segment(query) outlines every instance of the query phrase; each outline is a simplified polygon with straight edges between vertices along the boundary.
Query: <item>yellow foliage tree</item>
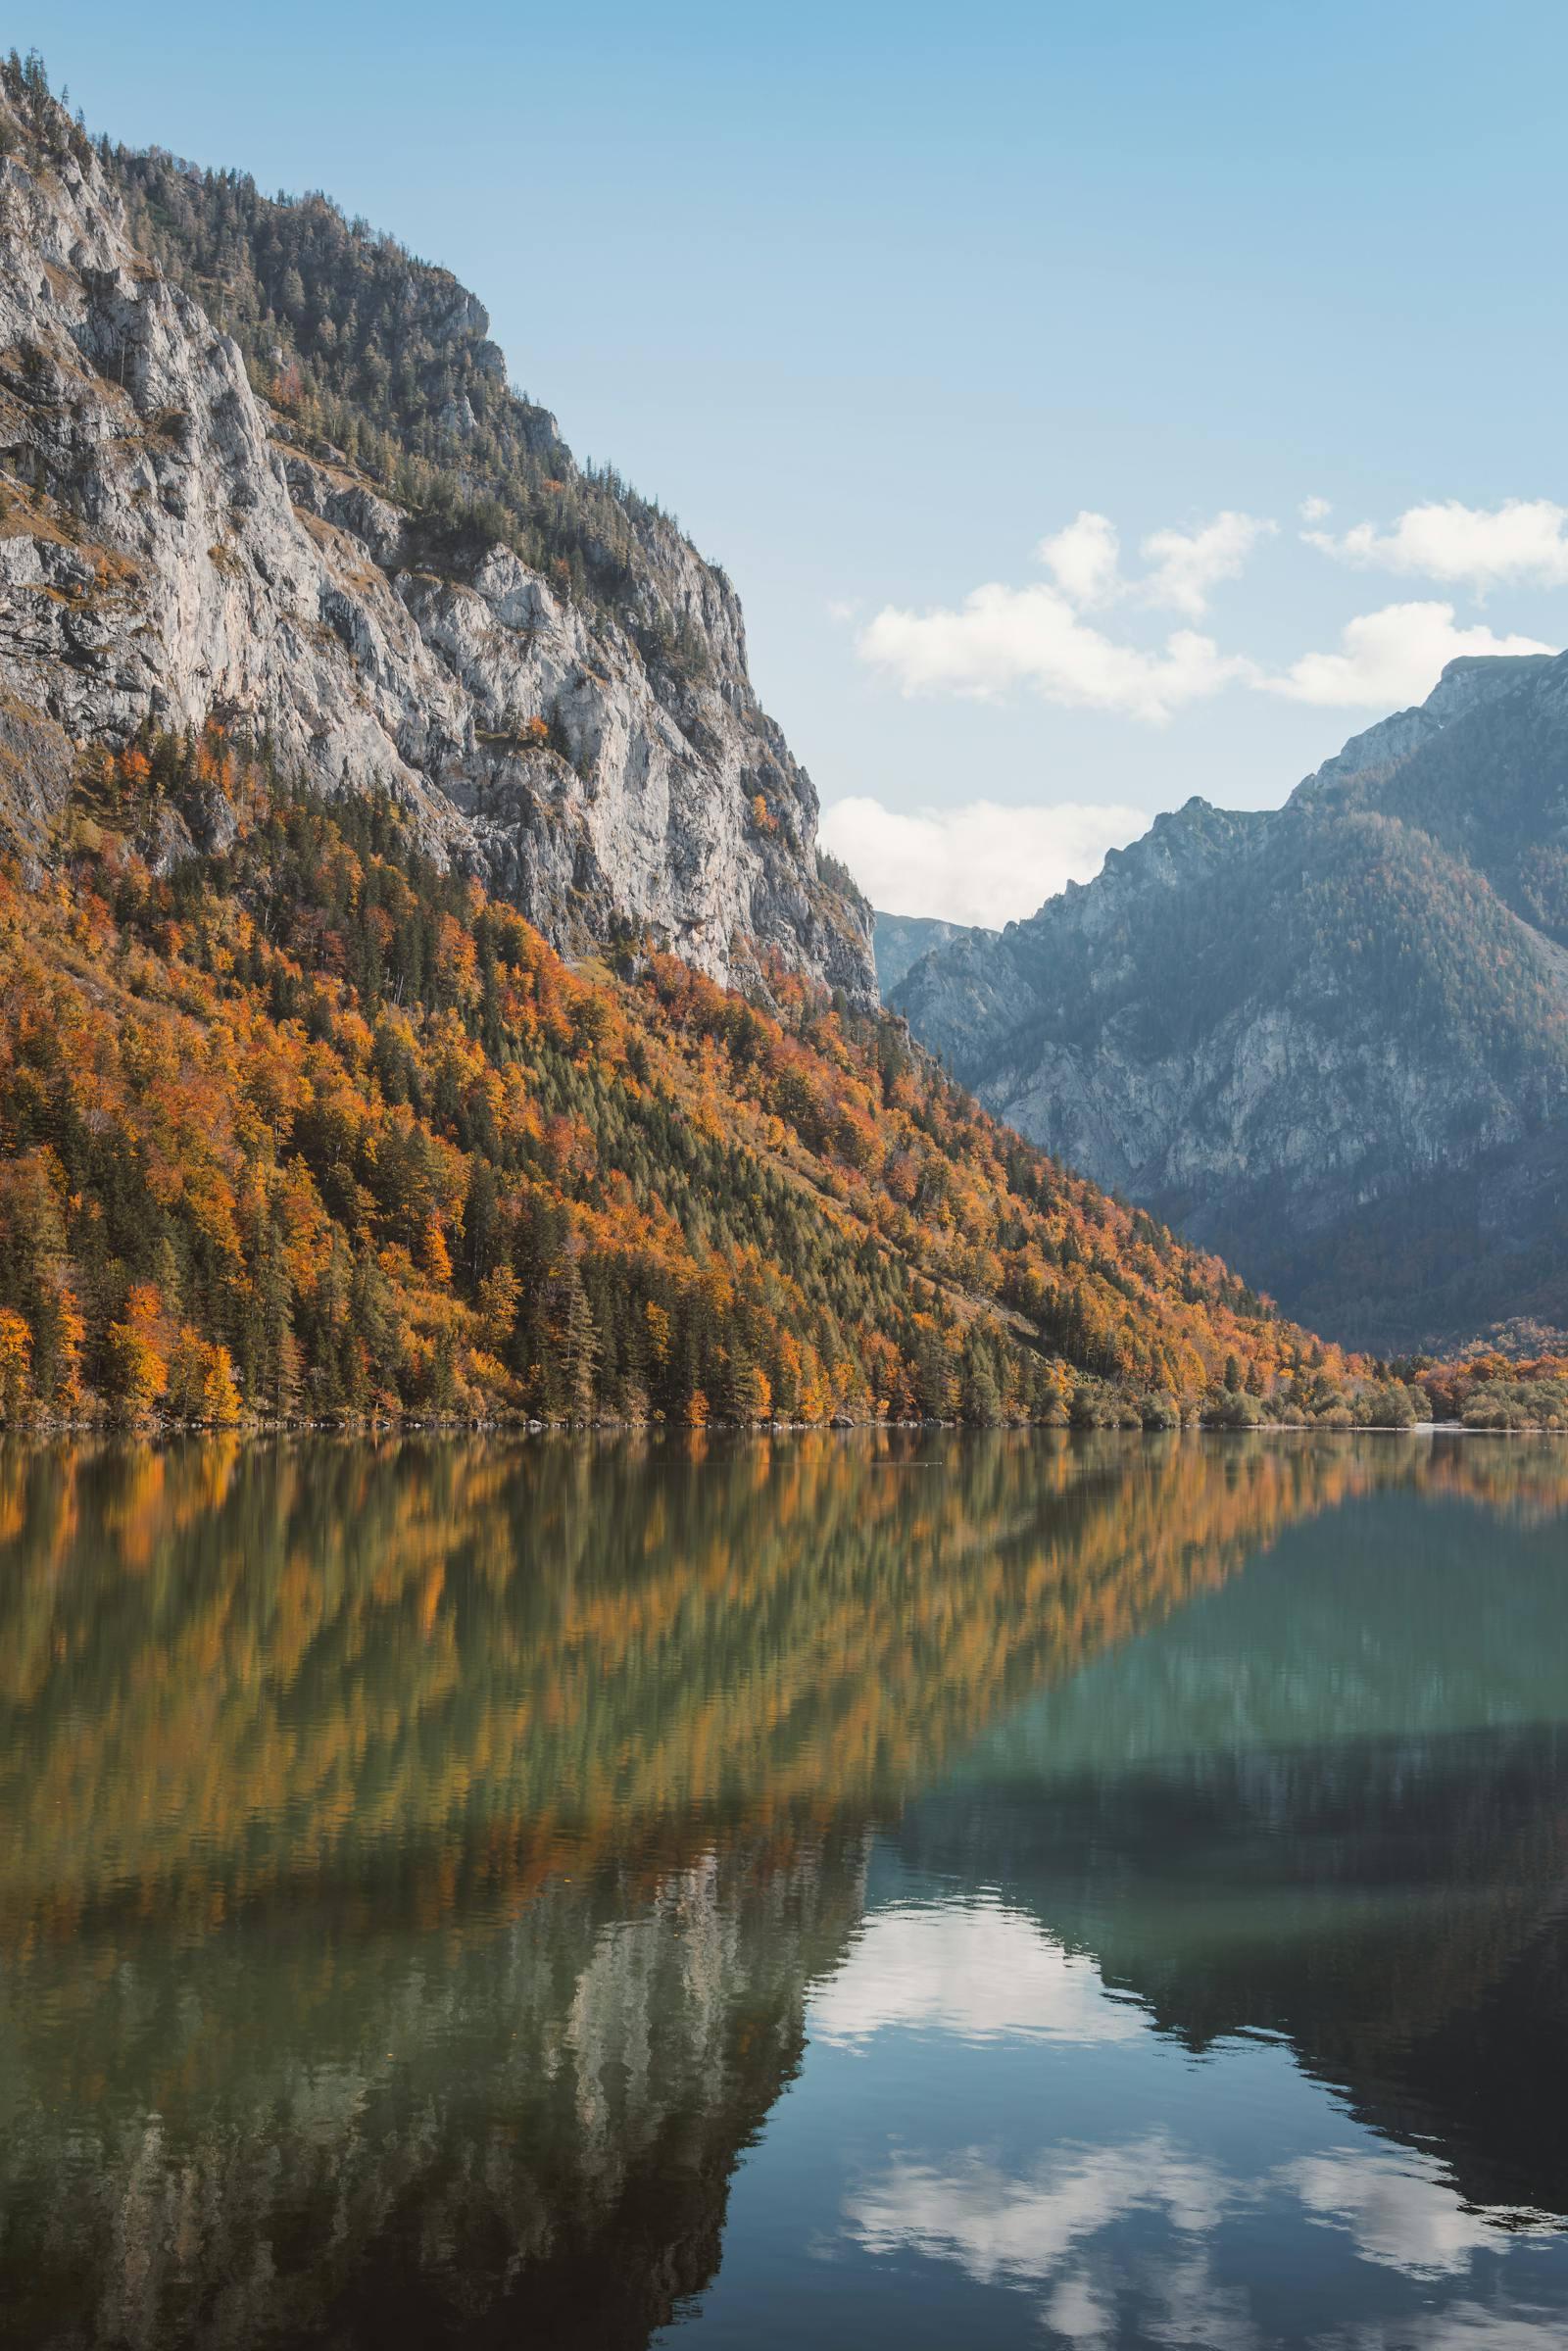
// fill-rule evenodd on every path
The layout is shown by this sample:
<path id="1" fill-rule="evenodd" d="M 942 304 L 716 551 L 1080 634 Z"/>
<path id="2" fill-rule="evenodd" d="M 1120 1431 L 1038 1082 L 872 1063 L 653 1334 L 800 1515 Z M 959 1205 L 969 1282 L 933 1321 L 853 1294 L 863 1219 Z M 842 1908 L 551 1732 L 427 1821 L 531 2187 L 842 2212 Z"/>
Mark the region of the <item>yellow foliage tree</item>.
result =
<path id="1" fill-rule="evenodd" d="M 24 1318 L 13 1310 L 0 1307 L 0 1416 L 7 1421 L 15 1420 L 25 1409 L 30 1394 L 31 1335 Z"/>
<path id="2" fill-rule="evenodd" d="M 203 1382 L 201 1418 L 214 1426 L 231 1426 L 241 1418 L 242 1404 L 228 1349 L 220 1345 L 207 1349 L 208 1358 Z"/>
<path id="3" fill-rule="evenodd" d="M 438 1221 L 432 1216 L 426 1222 L 423 1235 L 421 1258 L 424 1270 L 435 1280 L 443 1284 L 450 1284 L 453 1272 L 450 1254 L 445 1238 Z"/>
<path id="4" fill-rule="evenodd" d="M 127 1294 L 122 1319 L 109 1323 L 105 1350 L 110 1393 L 122 1418 L 133 1419 L 145 1416 L 165 1394 L 169 1383 L 169 1366 L 154 1338 L 161 1311 L 161 1299 L 156 1284 L 136 1284 Z"/>

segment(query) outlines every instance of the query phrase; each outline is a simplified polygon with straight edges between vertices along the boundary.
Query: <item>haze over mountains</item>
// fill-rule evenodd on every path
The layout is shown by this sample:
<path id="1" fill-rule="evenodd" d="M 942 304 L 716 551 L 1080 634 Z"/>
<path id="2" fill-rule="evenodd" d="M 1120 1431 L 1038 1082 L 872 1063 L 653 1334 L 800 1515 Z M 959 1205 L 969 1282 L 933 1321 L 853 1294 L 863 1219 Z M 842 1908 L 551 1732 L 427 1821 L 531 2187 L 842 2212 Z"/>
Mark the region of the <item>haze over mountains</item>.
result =
<path id="1" fill-rule="evenodd" d="M 960 1079 L 1018 1130 L 1226 1257 L 1313 1327 L 1378 1349 L 1451 1343 L 1515 1319 L 1562 1326 L 1568 1308 L 1568 656 L 1452 661 L 1428 701 L 1361 733 L 1274 811 L 1240 814 L 1194 799 L 1026 921 L 942 945 L 906 973 L 891 1000 Z"/>

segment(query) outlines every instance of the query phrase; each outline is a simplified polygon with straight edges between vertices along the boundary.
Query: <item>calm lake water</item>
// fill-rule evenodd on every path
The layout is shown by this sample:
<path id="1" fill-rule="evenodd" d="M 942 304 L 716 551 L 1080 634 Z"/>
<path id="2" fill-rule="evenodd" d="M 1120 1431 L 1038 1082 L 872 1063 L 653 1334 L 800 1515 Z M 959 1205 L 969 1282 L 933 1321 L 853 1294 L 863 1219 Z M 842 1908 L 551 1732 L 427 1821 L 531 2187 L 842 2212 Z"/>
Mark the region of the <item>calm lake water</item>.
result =
<path id="1" fill-rule="evenodd" d="M 1568 1447 L 1526 1440 L 956 1437 L 696 1443 L 333 1443 L 0 1451 L 0 2337 L 27 2345 L 800 2346 L 1307 2345 L 1377 2351 L 1558 2351 L 1568 2332 Z"/>

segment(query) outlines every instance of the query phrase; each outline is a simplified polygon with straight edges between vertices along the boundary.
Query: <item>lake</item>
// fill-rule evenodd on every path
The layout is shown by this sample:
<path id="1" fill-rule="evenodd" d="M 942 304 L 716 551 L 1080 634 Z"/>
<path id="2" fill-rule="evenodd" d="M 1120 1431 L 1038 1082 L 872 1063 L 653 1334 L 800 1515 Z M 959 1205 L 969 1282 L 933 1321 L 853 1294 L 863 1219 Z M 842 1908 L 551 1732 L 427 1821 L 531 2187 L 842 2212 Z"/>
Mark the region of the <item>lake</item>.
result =
<path id="1" fill-rule="evenodd" d="M 0 1449 L 0 2337 L 25 2345 L 840 2346 L 1333 2346 L 1365 2351 L 1549 2351 L 1568 2326 L 1568 1445 L 1454 1438 L 962 1436 L 950 1432 L 739 1439 L 290 1441 Z"/>

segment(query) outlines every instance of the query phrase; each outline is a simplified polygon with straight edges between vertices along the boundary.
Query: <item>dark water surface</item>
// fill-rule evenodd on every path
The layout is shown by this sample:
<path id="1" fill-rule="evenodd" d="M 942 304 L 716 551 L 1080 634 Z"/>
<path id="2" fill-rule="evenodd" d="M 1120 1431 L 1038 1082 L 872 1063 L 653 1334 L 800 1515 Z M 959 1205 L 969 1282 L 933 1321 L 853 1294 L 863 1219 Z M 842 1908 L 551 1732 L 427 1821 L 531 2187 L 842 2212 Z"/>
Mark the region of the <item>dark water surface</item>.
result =
<path id="1" fill-rule="evenodd" d="M 1568 1446 L 1484 1440 L 961 1438 L 679 1444 L 335 1443 L 0 1451 L 0 2337 L 26 2345 L 725 2346 L 1328 2345 L 1362 2351 L 1556 2351 L 1568 2321 Z"/>

